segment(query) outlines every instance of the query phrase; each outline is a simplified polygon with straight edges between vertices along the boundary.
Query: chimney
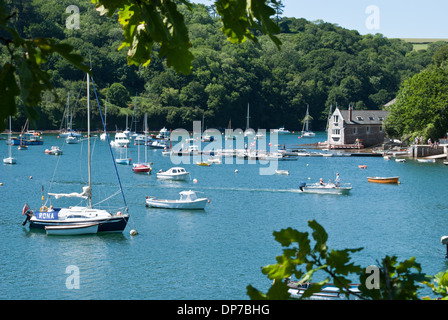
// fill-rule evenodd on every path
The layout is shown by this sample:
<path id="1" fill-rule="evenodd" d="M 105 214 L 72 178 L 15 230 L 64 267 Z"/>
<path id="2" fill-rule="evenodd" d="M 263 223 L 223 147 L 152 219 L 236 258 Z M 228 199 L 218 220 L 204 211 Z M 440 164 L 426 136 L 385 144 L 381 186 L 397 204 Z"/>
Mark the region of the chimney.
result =
<path id="1" fill-rule="evenodd" d="M 351 122 L 352 122 L 352 109 L 351 105 L 349 105 L 348 114 L 348 121 Z"/>

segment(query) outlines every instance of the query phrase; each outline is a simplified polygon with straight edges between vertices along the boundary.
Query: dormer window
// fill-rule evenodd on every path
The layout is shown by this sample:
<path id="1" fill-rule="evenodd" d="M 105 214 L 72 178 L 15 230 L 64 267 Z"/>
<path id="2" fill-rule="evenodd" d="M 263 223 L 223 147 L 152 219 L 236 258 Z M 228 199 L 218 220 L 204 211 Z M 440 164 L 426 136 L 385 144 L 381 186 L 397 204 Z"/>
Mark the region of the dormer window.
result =
<path id="1" fill-rule="evenodd" d="M 357 116 L 356 119 L 359 121 L 363 121 L 363 118 L 361 116 Z"/>

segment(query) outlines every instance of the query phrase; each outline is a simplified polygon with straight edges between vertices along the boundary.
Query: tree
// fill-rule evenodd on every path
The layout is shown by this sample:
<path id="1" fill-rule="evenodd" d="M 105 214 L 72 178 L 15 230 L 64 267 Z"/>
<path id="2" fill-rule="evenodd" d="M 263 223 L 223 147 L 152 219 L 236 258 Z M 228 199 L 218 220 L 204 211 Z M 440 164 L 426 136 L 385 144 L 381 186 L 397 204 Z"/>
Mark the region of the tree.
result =
<path id="1" fill-rule="evenodd" d="M 413 137 L 423 135 L 425 139 L 430 138 L 434 141 L 446 135 L 448 124 L 448 72 L 438 67 L 432 66 L 421 72 L 404 82 L 397 95 L 396 102 L 389 107 L 390 113 L 385 122 L 385 128 L 388 135 L 394 137 L 402 137 L 406 135 Z"/>
<path id="2" fill-rule="evenodd" d="M 111 16 L 118 10 L 119 21 L 124 29 L 124 39 L 119 49 L 128 47 L 128 63 L 138 65 L 148 65 L 151 60 L 153 45 L 157 43 L 160 45 L 159 57 L 165 57 L 168 65 L 177 71 L 186 74 L 191 72 L 193 56 L 190 50 L 191 44 L 183 16 L 178 9 L 175 1 L 162 1 L 154 3 L 153 1 L 121 0 L 116 1 L 104 0 L 92 0 L 100 13 Z M 241 43 L 249 39 L 258 41 L 252 30 L 257 29 L 266 34 L 280 47 L 281 42 L 274 34 L 280 30 L 270 17 L 276 12 L 262 0 L 249 0 L 245 1 L 235 0 L 216 0 L 215 5 L 216 11 L 221 17 L 223 24 L 222 31 L 232 43 Z M 191 4 L 186 0 L 178 1 L 191 9 Z"/>
<path id="3" fill-rule="evenodd" d="M 129 65 L 146 66 L 151 62 L 154 43 L 159 45 L 159 57 L 165 57 L 167 64 L 178 72 L 186 74 L 191 72 L 193 56 L 190 50 L 191 45 L 183 15 L 179 12 L 177 2 L 182 3 L 191 9 L 192 5 L 187 0 L 173 1 L 169 0 L 156 2 L 147 0 L 91 0 L 101 14 L 111 16 L 118 12 L 118 19 L 123 29 L 123 40 L 119 48 L 128 48 L 127 57 Z M 38 116 L 34 108 L 41 100 L 41 92 L 53 89 L 50 74 L 42 69 L 42 65 L 55 52 L 86 73 L 89 68 L 83 64 L 82 56 L 73 53 L 73 47 L 67 44 L 59 43 L 53 38 L 38 37 L 27 40 L 16 31 L 11 22 L 13 17 L 17 15 L 18 9 L 24 9 L 28 5 L 21 2 L 17 4 L 8 2 L 9 7 L 5 7 L 5 0 L 1 0 L 0 5 L 0 43 L 7 48 L 9 55 L 9 60 L 3 64 L 0 74 L 0 96 L 5 107 L 0 110 L 0 132 L 5 129 L 7 116 L 17 113 L 16 99 L 20 98 L 23 103 L 27 117 L 34 121 Z M 259 30 L 267 35 L 280 47 L 281 42 L 275 35 L 279 30 L 277 26 L 269 17 L 276 12 L 263 0 L 247 0 L 248 4 L 244 1 L 234 0 L 215 0 L 215 7 L 223 23 L 222 30 L 231 42 L 241 43 L 248 39 L 258 41 L 253 30 Z M 54 26 L 45 24 L 45 28 Z"/>
<path id="4" fill-rule="evenodd" d="M 113 84 L 112 84 L 107 92 L 106 96 L 109 102 L 113 104 L 122 108 L 126 108 L 128 103 L 130 100 L 130 95 L 127 89 L 120 83 L 115 83 Z"/>

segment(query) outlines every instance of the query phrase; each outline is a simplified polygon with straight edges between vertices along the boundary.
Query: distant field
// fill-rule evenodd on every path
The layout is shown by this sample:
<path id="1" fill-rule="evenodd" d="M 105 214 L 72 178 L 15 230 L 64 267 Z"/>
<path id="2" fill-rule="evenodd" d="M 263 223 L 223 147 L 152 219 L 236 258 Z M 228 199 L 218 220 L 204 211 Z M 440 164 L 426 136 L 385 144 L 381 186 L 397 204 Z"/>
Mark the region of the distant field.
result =
<path id="1" fill-rule="evenodd" d="M 402 40 L 403 40 L 412 44 L 413 44 L 414 50 L 426 50 L 429 44 L 434 42 L 443 41 L 448 43 L 448 39 L 428 38 L 402 38 Z"/>

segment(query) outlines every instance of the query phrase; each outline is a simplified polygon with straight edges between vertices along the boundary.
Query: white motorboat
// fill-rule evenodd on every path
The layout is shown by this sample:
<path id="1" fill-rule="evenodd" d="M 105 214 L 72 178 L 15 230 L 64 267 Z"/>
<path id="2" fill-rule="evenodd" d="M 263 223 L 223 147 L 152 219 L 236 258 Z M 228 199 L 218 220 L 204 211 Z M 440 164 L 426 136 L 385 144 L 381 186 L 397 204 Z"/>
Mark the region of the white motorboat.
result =
<path id="1" fill-rule="evenodd" d="M 418 162 L 425 163 L 434 163 L 437 161 L 434 159 L 417 159 Z"/>
<path id="2" fill-rule="evenodd" d="M 46 154 L 53 155 L 62 155 L 63 152 L 62 151 L 58 146 L 53 146 L 49 149 L 46 149 L 45 152 Z"/>
<path id="3" fill-rule="evenodd" d="M 211 163 L 220 164 L 222 163 L 221 157 L 217 156 L 212 156 L 214 157 L 211 157 L 206 161 L 211 164 Z"/>
<path id="4" fill-rule="evenodd" d="M 289 175 L 289 170 L 275 170 L 275 174 L 280 175 Z"/>
<path id="5" fill-rule="evenodd" d="M 311 300 L 346 300 L 347 298 L 345 294 L 336 286 L 332 284 L 327 284 L 322 287 L 320 291 L 312 294 L 308 299 Z M 294 281 L 288 280 L 287 284 L 289 288 L 288 291 L 292 299 L 300 299 L 307 289 L 311 287 L 312 283 L 302 283 L 298 281 Z M 348 299 L 352 300 L 357 300 L 357 296 L 355 296 L 360 294 L 359 285 L 355 284 L 349 284 L 348 290 L 351 295 Z"/>
<path id="6" fill-rule="evenodd" d="M 187 180 L 190 174 L 190 173 L 185 170 L 185 168 L 179 167 L 173 167 L 166 171 L 162 171 L 157 172 L 156 176 L 160 179 L 171 180 L 176 180 L 178 181 Z"/>
<path id="7" fill-rule="evenodd" d="M 322 183 L 315 183 L 311 184 L 301 183 L 299 187 L 300 192 L 307 193 L 329 194 L 346 195 L 351 191 L 352 187 L 350 183 L 336 185 L 336 184 L 329 182 L 331 183 L 320 184 Z"/>
<path id="8" fill-rule="evenodd" d="M 165 139 L 159 139 L 161 140 L 156 140 L 152 142 L 148 142 L 148 146 L 151 148 L 156 149 L 164 149 L 168 147 L 167 144 L 167 140 Z"/>
<path id="9" fill-rule="evenodd" d="M 290 131 L 285 129 L 284 127 L 280 127 L 279 129 L 274 129 L 274 133 L 276 133 L 280 135 L 281 134 L 289 134 L 290 132 Z"/>
<path id="10" fill-rule="evenodd" d="M 115 134 L 115 140 L 110 142 L 110 145 L 113 147 L 127 147 L 130 145 L 130 141 L 125 133 L 121 132 Z"/>
<path id="11" fill-rule="evenodd" d="M 79 141 L 79 137 L 71 133 L 69 133 L 69 135 L 65 138 L 65 142 L 68 144 L 77 144 Z"/>
<path id="12" fill-rule="evenodd" d="M 180 194 L 180 199 L 176 200 L 160 199 L 150 196 L 146 197 L 146 206 L 149 207 L 159 208 L 176 209 L 180 209 L 199 210 L 204 209 L 209 200 L 208 198 L 198 198 L 195 191 L 190 190 L 188 191 L 182 191 L 178 194 Z"/>
<path id="13" fill-rule="evenodd" d="M 169 137 L 170 135 L 169 131 L 164 127 L 160 130 L 160 131 L 158 135 L 155 137 L 158 139 L 165 139 Z"/>

